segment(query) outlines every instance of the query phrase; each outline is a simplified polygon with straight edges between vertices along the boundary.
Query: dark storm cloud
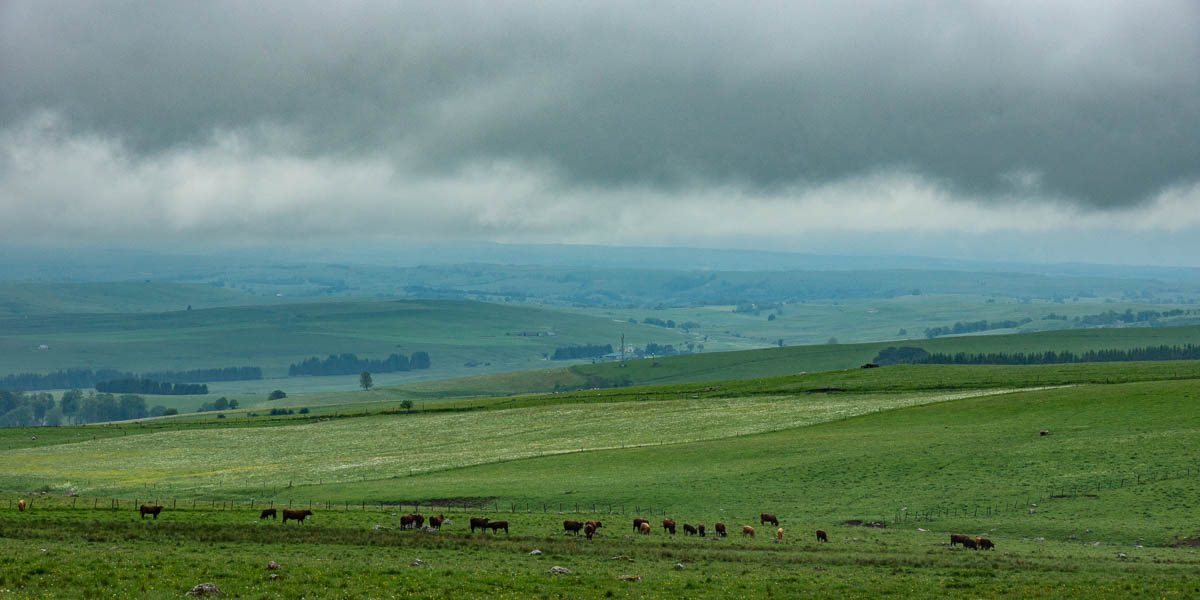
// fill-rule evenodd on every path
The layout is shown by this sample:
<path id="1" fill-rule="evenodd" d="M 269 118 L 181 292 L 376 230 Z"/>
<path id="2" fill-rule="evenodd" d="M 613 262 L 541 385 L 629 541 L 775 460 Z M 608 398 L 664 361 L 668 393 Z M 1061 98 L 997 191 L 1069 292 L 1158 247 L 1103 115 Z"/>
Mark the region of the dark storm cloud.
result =
<path id="1" fill-rule="evenodd" d="M 882 172 L 914 173 L 975 201 L 1035 196 L 1100 208 L 1135 205 L 1171 186 L 1192 185 L 1200 175 L 1200 3 L 1183 0 L 1142 3 L 1070 2 L 989 3 L 949 2 L 811 3 L 513 3 L 7 2 L 0 6 L 0 128 L 48 111 L 60 117 L 68 134 L 115 139 L 137 159 L 210 143 L 215 133 L 232 132 L 265 151 L 311 158 L 382 160 L 418 172 L 443 175 L 498 161 L 546 168 L 567 188 L 680 190 L 699 185 L 727 185 L 771 193 L 789 186 L 812 186 Z"/>

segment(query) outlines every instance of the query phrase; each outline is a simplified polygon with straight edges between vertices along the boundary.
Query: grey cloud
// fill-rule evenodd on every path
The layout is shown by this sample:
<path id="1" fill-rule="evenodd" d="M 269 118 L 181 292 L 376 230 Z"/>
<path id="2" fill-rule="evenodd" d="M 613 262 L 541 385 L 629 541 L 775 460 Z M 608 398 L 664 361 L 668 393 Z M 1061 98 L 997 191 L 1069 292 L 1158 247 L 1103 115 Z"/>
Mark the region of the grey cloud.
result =
<path id="1" fill-rule="evenodd" d="M 878 2 L 833 9 L 830 3 L 436 3 L 208 2 L 184 3 L 8 2 L 0 6 L 0 125 L 14 124 L 43 109 L 58 112 L 78 132 L 111 136 L 142 156 L 205 143 L 218 131 L 235 131 L 272 149 L 307 157 L 380 158 L 437 176 L 496 161 L 532 164 L 553 170 L 566 185 L 605 188 L 649 186 L 667 190 L 712 184 L 774 190 L 902 169 L 920 174 L 972 198 L 1055 197 L 1087 207 L 1111 208 L 1141 203 L 1167 186 L 1193 183 L 1200 173 L 1200 4 L 1165 0 L 1146 4 L 1091 2 L 1020 3 Z"/>

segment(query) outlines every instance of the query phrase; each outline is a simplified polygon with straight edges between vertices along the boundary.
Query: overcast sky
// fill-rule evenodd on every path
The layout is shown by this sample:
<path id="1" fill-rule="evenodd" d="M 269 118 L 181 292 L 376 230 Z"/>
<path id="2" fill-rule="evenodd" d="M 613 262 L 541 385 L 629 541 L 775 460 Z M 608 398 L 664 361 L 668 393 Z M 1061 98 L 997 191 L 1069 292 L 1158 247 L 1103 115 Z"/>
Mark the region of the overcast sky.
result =
<path id="1" fill-rule="evenodd" d="M 1200 4 L 1194 0 L 1135 2 L 685 2 L 128 2 L 3 0 L 0 8 L 0 238 L 48 243 L 325 243 L 347 236 L 405 241 L 458 240 L 740 247 L 849 254 L 901 247 L 908 254 L 956 253 L 977 258 L 1200 264 L 1200 150 Z"/>

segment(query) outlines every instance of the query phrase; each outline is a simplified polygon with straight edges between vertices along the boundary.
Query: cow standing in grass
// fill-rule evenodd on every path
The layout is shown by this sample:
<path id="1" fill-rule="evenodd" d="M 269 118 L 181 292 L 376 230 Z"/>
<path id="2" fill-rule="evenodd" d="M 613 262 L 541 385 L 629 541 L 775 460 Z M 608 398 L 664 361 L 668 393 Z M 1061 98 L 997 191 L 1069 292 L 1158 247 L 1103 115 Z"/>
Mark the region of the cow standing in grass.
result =
<path id="1" fill-rule="evenodd" d="M 977 549 L 982 550 L 987 550 L 991 549 L 994 550 L 995 546 L 993 542 L 989 539 L 985 537 L 977 537 L 976 539 Z"/>
<path id="2" fill-rule="evenodd" d="M 782 528 L 777 528 L 776 532 L 776 536 L 777 540 L 782 541 L 784 532 Z"/>
<path id="3" fill-rule="evenodd" d="M 778 520 L 774 514 L 766 513 L 762 513 L 760 516 L 760 525 L 770 523 L 778 528 L 779 523 Z"/>
<path id="4" fill-rule="evenodd" d="M 591 525 L 596 530 L 600 529 L 603 526 L 601 521 L 595 520 L 590 520 L 585 523 L 585 525 Z"/>
<path id="5" fill-rule="evenodd" d="M 651 531 L 651 527 L 649 523 L 643 520 L 643 521 L 640 525 L 640 533 L 643 535 L 649 535 Z"/>
<path id="6" fill-rule="evenodd" d="M 507 521 L 490 521 L 485 525 L 491 529 L 493 533 L 496 533 L 499 529 L 503 529 L 507 535 L 509 532 L 509 525 Z"/>
<path id="7" fill-rule="evenodd" d="M 272 508 L 268 508 L 261 511 L 259 518 L 262 519 L 268 518 L 277 519 L 277 513 L 276 509 Z"/>
<path id="8" fill-rule="evenodd" d="M 715 532 L 721 537 L 726 537 L 726 529 L 725 524 L 721 522 L 714 523 Z"/>
<path id="9" fill-rule="evenodd" d="M 429 527 L 435 530 L 440 530 L 440 528 L 445 519 L 444 515 L 439 514 L 439 515 L 429 517 Z"/>
<path id="10" fill-rule="evenodd" d="M 565 520 L 563 523 L 563 527 L 564 533 L 571 533 L 577 535 L 584 527 L 584 523 L 572 520 Z"/>
<path id="11" fill-rule="evenodd" d="M 286 524 L 289 519 L 297 521 L 302 524 L 304 523 L 306 517 L 313 514 L 312 510 L 304 509 L 284 509 L 282 516 L 282 524 Z"/>
<path id="12" fill-rule="evenodd" d="M 489 519 L 485 517 L 471 517 L 469 522 L 470 526 L 471 533 L 474 533 L 476 528 L 478 528 L 482 531 L 486 530 L 488 525 Z"/>
<path id="13" fill-rule="evenodd" d="M 966 541 L 971 540 L 968 536 L 964 534 L 950 534 L 950 542 L 951 548 L 957 544 L 962 544 Z"/>
<path id="14" fill-rule="evenodd" d="M 648 519 L 640 518 L 633 518 L 633 530 L 635 533 L 640 531 L 642 523 L 649 523 Z"/>
<path id="15" fill-rule="evenodd" d="M 686 535 L 694 535 L 697 533 L 697 529 L 693 526 L 684 522 L 683 529 Z"/>
<path id="16" fill-rule="evenodd" d="M 827 534 L 824 530 L 818 529 L 816 532 L 817 542 L 828 542 Z"/>
<path id="17" fill-rule="evenodd" d="M 705 537 L 706 533 L 706 529 L 704 524 L 702 523 L 698 523 L 697 526 L 698 535 L 701 537 Z"/>
<path id="18" fill-rule="evenodd" d="M 663 529 L 673 535 L 676 533 L 676 522 L 672 519 L 664 519 L 662 522 Z"/>
<path id="19" fill-rule="evenodd" d="M 26 500 L 22 498 L 23 499 L 19 499 L 18 504 L 18 508 L 20 512 L 24 512 L 26 510 L 27 504 Z"/>
<path id="20" fill-rule="evenodd" d="M 587 539 L 591 540 L 596 530 L 596 526 L 590 520 L 584 527 L 583 531 Z"/>
<path id="21" fill-rule="evenodd" d="M 743 537 L 748 535 L 751 537 L 755 537 L 756 533 L 753 527 L 748 525 L 744 525 L 742 531 Z"/>
<path id="22" fill-rule="evenodd" d="M 144 519 L 147 514 L 153 515 L 154 519 L 157 519 L 158 514 L 162 511 L 164 507 L 160 505 L 152 505 L 144 504 L 139 507 L 140 516 Z"/>

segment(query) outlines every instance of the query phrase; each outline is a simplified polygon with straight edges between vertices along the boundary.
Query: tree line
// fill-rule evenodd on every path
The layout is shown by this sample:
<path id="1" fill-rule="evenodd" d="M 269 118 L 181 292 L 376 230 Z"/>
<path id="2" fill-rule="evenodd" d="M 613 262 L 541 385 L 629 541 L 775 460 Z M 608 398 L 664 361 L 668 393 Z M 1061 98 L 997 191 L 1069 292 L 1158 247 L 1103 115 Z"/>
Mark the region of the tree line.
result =
<path id="1" fill-rule="evenodd" d="M 1090 350 L 1078 353 L 1070 351 L 1054 351 L 1023 353 L 930 353 L 921 348 L 911 347 L 889 347 L 881 351 L 872 362 L 880 365 L 895 364 L 959 364 L 1020 365 L 1107 362 L 1194 360 L 1200 359 L 1200 345 L 1187 344 L 1182 346 L 1151 346 L 1139 348 Z"/>
<path id="2" fill-rule="evenodd" d="M 131 394 L 116 395 L 109 393 L 84 392 L 77 388 L 63 393 L 58 403 L 50 392 L 26 393 L 0 389 L 0 426 L 56 426 L 71 423 L 80 424 L 142 418 L 176 413 L 175 409 L 168 409 L 160 405 L 148 408 L 146 401 L 142 396 Z"/>
<path id="3" fill-rule="evenodd" d="M 358 374 L 364 371 L 382 373 L 426 369 L 431 368 L 431 361 L 427 352 L 419 351 L 413 353 L 411 357 L 396 353 L 390 355 L 384 359 L 373 359 L 359 358 L 354 353 L 331 354 L 325 359 L 315 356 L 290 365 L 288 372 L 290 376 L 307 375 L 337 375 Z"/>
<path id="4" fill-rule="evenodd" d="M 563 360 L 578 359 L 597 358 L 613 352 L 613 348 L 611 344 L 607 344 L 602 346 L 591 344 L 556 348 L 551 357 L 552 360 Z"/>
<path id="5" fill-rule="evenodd" d="M 111 393 L 126 393 L 156 395 L 203 395 L 208 393 L 208 388 L 206 384 L 158 382 L 150 379 L 133 377 L 116 380 L 96 382 L 95 389 L 100 392 Z"/>
<path id="6" fill-rule="evenodd" d="M 1018 321 L 1014 320 L 992 321 L 983 320 L 968 322 L 957 322 L 950 326 L 943 326 L 927 328 L 923 331 L 928 339 L 946 335 L 963 334 L 996 329 L 1009 329 L 1033 322 L 1031 318 L 1024 318 Z"/>
<path id="7" fill-rule="evenodd" d="M 110 369 L 72 368 L 45 374 L 25 373 L 8 375 L 0 379 L 0 389 L 25 391 L 55 389 L 90 388 L 95 387 L 98 382 L 139 378 L 138 374 Z M 139 377 L 159 381 L 177 383 L 187 383 L 221 381 L 254 380 L 262 379 L 262 371 L 260 367 L 223 367 L 225 368 L 202 369 L 183 371 L 161 371 L 143 374 Z"/>

